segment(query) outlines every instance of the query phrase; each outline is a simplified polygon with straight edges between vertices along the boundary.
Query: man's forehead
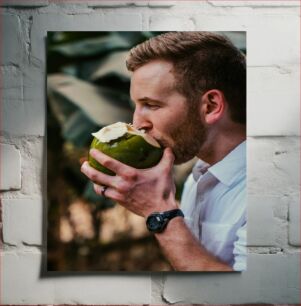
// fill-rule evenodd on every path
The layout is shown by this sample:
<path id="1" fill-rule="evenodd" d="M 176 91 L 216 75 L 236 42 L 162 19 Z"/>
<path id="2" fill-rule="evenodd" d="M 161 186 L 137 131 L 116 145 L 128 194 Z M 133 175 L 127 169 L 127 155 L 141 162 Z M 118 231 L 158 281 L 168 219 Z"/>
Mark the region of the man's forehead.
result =
<path id="1" fill-rule="evenodd" d="M 133 76 L 133 77 L 144 78 L 153 78 L 157 77 L 157 78 L 161 76 L 173 78 L 173 64 L 165 60 L 153 60 L 149 62 L 140 67 L 136 70 L 134 71 Z"/>
<path id="2" fill-rule="evenodd" d="M 171 91 L 175 90 L 175 79 L 172 72 L 173 66 L 170 62 L 159 60 L 155 60 L 157 61 L 152 61 L 138 68 L 133 74 L 131 80 L 131 94 L 141 96 L 139 95 L 144 94 L 143 91 L 151 92 L 155 92 L 161 95 L 167 95 Z"/>

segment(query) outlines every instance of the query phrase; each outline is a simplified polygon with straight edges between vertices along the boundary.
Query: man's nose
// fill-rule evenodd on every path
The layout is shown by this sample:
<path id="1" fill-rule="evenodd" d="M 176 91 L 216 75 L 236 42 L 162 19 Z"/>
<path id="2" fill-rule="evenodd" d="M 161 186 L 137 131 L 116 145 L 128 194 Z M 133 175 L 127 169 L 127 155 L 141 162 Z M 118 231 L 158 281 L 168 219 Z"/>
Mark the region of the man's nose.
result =
<path id="1" fill-rule="evenodd" d="M 151 129 L 152 128 L 152 124 L 150 120 L 144 116 L 139 111 L 135 110 L 133 117 L 133 125 L 135 128 L 142 129 L 146 130 L 146 131 Z"/>

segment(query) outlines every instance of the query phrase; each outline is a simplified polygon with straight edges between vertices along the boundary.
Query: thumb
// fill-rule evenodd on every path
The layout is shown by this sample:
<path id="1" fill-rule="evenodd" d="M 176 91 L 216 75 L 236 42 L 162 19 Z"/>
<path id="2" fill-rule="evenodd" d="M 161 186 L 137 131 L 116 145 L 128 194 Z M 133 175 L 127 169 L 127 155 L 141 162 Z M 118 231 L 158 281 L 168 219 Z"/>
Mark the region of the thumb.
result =
<path id="1" fill-rule="evenodd" d="M 175 158 L 175 157 L 171 149 L 172 148 L 165 148 L 163 154 L 163 155 L 159 164 L 159 167 L 163 170 L 168 170 L 168 171 L 172 168 Z"/>

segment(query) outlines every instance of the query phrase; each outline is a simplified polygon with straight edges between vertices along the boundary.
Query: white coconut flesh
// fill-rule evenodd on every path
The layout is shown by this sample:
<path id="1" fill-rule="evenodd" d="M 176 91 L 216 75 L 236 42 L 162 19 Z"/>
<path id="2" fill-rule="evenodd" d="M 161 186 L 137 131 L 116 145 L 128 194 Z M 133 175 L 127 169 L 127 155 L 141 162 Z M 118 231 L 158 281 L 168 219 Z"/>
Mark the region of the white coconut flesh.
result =
<path id="1" fill-rule="evenodd" d="M 156 147 L 160 148 L 160 144 L 152 137 L 150 135 L 146 134 L 144 130 L 139 130 L 135 128 L 130 124 L 127 124 L 122 122 L 119 122 L 112 124 L 102 128 L 97 132 L 91 134 L 98 139 L 101 142 L 107 143 L 111 141 L 119 138 L 125 135 L 126 133 L 143 137 L 146 142 L 155 147 Z"/>

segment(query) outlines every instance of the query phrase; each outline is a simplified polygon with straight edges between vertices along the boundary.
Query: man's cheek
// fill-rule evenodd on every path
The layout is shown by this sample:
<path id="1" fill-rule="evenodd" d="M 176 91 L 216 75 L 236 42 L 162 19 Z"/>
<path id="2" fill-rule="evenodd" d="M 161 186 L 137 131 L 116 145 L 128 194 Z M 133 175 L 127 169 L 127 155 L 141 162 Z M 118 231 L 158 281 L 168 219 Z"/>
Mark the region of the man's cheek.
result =
<path id="1" fill-rule="evenodd" d="M 162 137 L 158 139 L 157 139 L 161 146 L 165 148 L 166 147 L 171 147 L 171 149 L 174 145 L 174 141 L 171 139 L 166 137 Z"/>

